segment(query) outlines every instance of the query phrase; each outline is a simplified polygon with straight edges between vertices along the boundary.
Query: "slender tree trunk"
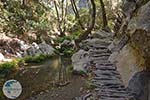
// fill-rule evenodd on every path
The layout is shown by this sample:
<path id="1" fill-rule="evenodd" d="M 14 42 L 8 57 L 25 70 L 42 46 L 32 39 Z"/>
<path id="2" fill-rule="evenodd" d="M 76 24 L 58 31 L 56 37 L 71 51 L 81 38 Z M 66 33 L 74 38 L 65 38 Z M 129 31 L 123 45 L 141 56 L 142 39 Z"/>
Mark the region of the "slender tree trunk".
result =
<path id="1" fill-rule="evenodd" d="M 91 18 L 91 20 L 92 18 L 91 23 L 87 30 L 79 36 L 80 37 L 76 40 L 75 41 L 76 46 L 79 47 L 79 45 L 78 44 L 83 40 L 87 38 L 87 37 L 91 32 L 94 27 L 95 23 L 96 15 L 96 6 L 94 0 L 91 0 L 92 7 L 92 11 Z"/>
<path id="2" fill-rule="evenodd" d="M 77 19 L 80 26 L 83 30 L 85 29 L 80 19 L 80 17 L 76 4 L 74 0 L 70 0 L 71 2 L 72 8 L 75 14 L 76 18 Z"/>
<path id="3" fill-rule="evenodd" d="M 101 7 L 102 11 L 103 25 L 103 28 L 106 28 L 108 24 L 107 18 L 106 14 L 105 7 L 103 0 L 100 0 Z"/>
<path id="4" fill-rule="evenodd" d="M 60 33 L 61 38 L 62 36 L 65 36 L 64 32 L 61 27 L 62 20 L 60 20 L 59 12 L 57 7 L 57 4 L 56 1 L 54 0 L 54 6 L 55 6 L 56 14 L 57 14 L 58 28 Z M 62 4 L 62 6 L 64 5 Z M 62 9 L 62 10 L 64 10 Z M 63 13 L 63 11 L 62 12 Z M 63 7 L 62 7 L 63 8 Z M 63 15 L 63 14 L 62 15 Z M 62 16 L 63 17 L 63 16 Z M 63 18 L 62 19 L 63 19 Z"/>

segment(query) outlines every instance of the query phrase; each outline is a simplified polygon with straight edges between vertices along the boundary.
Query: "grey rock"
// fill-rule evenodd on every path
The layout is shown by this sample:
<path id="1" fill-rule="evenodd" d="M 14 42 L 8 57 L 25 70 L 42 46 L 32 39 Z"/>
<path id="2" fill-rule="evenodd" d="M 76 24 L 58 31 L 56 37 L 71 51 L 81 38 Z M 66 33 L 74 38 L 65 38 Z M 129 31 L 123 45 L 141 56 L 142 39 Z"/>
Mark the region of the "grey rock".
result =
<path id="1" fill-rule="evenodd" d="M 73 69 L 75 71 L 82 71 L 86 72 L 86 68 L 85 68 L 89 61 L 89 53 L 88 52 L 83 50 L 79 50 L 77 53 L 73 54 L 72 58 L 70 59 L 72 59 Z"/>
<path id="2" fill-rule="evenodd" d="M 56 50 L 51 46 L 45 43 L 42 43 L 38 45 L 39 44 L 33 43 L 32 44 L 30 47 L 31 48 L 29 48 L 24 52 L 24 56 L 28 55 L 31 56 L 40 55 L 41 54 L 50 55 L 54 54 L 54 50 Z"/>
<path id="3" fill-rule="evenodd" d="M 121 37 L 122 38 L 118 40 L 114 40 L 108 47 L 108 49 L 112 52 L 118 52 L 119 51 L 127 44 L 129 39 L 127 35 L 125 35 Z"/>
<path id="4" fill-rule="evenodd" d="M 47 55 L 51 55 L 54 54 L 54 50 L 55 50 L 52 46 L 45 43 L 41 43 L 40 45 L 39 43 L 39 48 L 42 53 Z"/>
<path id="5" fill-rule="evenodd" d="M 65 40 L 61 43 L 61 47 L 74 47 L 74 45 L 73 41 Z"/>
<path id="6" fill-rule="evenodd" d="M 142 71 L 137 73 L 131 78 L 131 80 L 129 82 L 128 89 L 137 100 L 149 100 L 149 99 L 150 93 L 149 95 L 150 87 L 149 89 L 150 85 L 150 72 L 148 71 Z"/>

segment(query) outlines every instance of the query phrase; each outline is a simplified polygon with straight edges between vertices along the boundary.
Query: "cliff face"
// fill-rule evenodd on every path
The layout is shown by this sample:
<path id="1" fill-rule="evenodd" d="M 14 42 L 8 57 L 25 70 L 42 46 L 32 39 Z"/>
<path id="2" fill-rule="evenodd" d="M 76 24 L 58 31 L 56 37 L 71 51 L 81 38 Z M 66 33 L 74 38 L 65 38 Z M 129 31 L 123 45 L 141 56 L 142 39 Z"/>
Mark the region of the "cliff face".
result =
<path id="1" fill-rule="evenodd" d="M 114 41 L 115 47 L 117 47 L 121 46 L 123 48 L 116 49 L 113 52 L 110 58 L 108 59 L 111 61 L 116 62 L 117 67 L 122 77 L 124 84 L 126 84 L 127 87 L 131 93 L 132 93 L 136 100 L 150 100 L 150 94 L 148 94 L 150 90 L 150 70 L 149 72 L 150 66 L 150 1 L 148 0 L 124 0 L 123 7 L 123 12 L 125 16 L 123 19 L 123 23 L 119 31 L 119 36 L 123 37 L 125 34 L 128 38 L 128 41 L 126 42 L 122 42 L 126 44 L 120 44 L 121 42 L 126 40 L 120 38 L 118 43 Z"/>
<path id="2" fill-rule="evenodd" d="M 143 59 L 143 63 L 142 67 L 144 67 L 148 69 L 149 69 L 150 61 L 150 1 L 148 0 L 126 0 L 126 2 L 124 2 L 123 10 L 125 15 L 126 15 L 126 18 L 128 22 L 127 27 L 127 32 L 126 32 L 129 37 L 130 37 L 131 45 L 136 52 L 137 52 L 139 56 L 140 54 L 141 59 Z M 128 5 L 129 4 L 131 5 Z"/>
<path id="3" fill-rule="evenodd" d="M 124 16 L 122 25 L 119 31 L 118 36 L 122 36 L 119 40 L 117 37 L 109 47 L 109 48 L 112 52 L 111 56 L 109 58 L 110 61 L 116 63 L 117 67 L 117 69 L 120 73 L 123 81 L 130 93 L 134 96 L 135 100 L 150 100 L 150 95 L 148 91 L 150 91 L 150 43 L 150 1 L 148 0 L 124 0 L 123 7 L 123 12 L 125 16 Z"/>

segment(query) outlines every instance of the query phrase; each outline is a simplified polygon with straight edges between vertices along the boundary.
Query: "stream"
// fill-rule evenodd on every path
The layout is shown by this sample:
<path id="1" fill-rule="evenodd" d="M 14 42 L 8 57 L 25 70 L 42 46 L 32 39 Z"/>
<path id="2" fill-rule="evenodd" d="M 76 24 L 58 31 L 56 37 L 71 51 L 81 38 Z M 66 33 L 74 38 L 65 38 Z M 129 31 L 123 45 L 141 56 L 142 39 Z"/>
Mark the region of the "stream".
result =
<path id="1" fill-rule="evenodd" d="M 17 72 L 13 75 L 9 75 L 11 76 L 6 80 L 13 79 L 18 80 L 21 84 L 23 89 L 22 93 L 19 98 L 16 99 L 19 100 L 33 100 L 33 98 L 36 98 L 35 100 L 38 100 L 37 98 L 39 98 L 42 96 L 38 97 L 36 97 L 42 94 L 45 95 L 43 94 L 49 93 L 47 99 L 43 98 L 45 100 L 63 100 L 58 98 L 60 94 L 60 98 L 65 98 L 65 100 L 69 100 L 75 97 L 80 95 L 79 89 L 83 86 L 84 82 L 84 81 L 80 76 L 76 76 L 72 75 L 71 69 L 72 69 L 71 59 L 58 56 L 54 57 L 51 57 L 53 58 L 47 60 L 40 64 L 29 64 L 24 67 Z M 66 93 L 68 96 L 68 98 L 67 98 L 66 97 L 64 93 Z M 69 91 L 70 92 L 72 91 L 73 93 L 68 94 Z M 8 98 L 4 99 L 7 100 L 7 99 Z M 39 99 L 40 100 L 42 100 L 42 99 Z M 62 97 L 63 96 L 65 97 Z"/>

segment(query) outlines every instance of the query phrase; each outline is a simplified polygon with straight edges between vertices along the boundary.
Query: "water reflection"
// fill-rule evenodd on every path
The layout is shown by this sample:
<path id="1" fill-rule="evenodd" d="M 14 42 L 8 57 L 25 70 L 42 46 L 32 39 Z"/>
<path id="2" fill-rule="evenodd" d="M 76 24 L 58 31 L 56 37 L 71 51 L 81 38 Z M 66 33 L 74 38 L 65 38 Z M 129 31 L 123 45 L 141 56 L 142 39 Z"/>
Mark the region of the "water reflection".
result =
<path id="1" fill-rule="evenodd" d="M 70 69 L 72 65 L 71 64 L 71 60 L 70 58 L 66 58 L 62 56 L 56 56 L 58 57 L 54 57 L 46 61 L 42 64 L 38 65 L 39 64 L 31 64 L 25 67 L 26 68 L 16 73 L 16 75 L 12 77 L 12 76 L 8 79 L 12 79 L 12 78 L 17 80 L 22 84 L 23 88 L 23 92 L 21 96 L 18 100 L 23 99 L 24 99 L 31 96 L 32 94 L 36 94 L 36 93 L 49 88 L 55 88 L 53 87 L 63 86 L 67 85 L 70 81 L 71 77 L 71 73 Z"/>

